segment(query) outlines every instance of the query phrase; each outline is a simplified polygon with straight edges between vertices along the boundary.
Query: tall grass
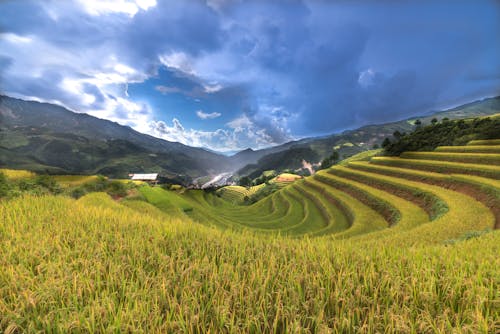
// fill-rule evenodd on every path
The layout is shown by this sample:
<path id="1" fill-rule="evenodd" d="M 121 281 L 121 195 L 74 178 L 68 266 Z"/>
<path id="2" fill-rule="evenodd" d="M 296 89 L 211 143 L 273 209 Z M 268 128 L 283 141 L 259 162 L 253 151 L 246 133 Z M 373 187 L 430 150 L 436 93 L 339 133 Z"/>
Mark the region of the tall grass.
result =
<path id="1" fill-rule="evenodd" d="M 157 210 L 144 207 L 139 212 L 115 202 L 104 194 L 91 194 L 77 201 L 61 197 L 24 197 L 0 203 L 0 332 L 123 332 L 154 333 L 177 332 L 328 332 L 357 333 L 390 332 L 411 333 L 437 332 L 494 333 L 498 325 L 500 232 L 494 232 L 448 245 L 403 247 L 381 242 L 374 247 L 369 242 L 335 241 L 329 237 L 310 239 L 291 239 L 210 229 L 183 219 L 159 218 Z"/>
<path id="2" fill-rule="evenodd" d="M 500 231 L 490 231 L 498 218 L 499 166 L 444 161 L 375 157 L 371 163 L 350 161 L 345 167 L 338 166 L 279 190 L 256 203 L 240 206 L 201 190 L 167 191 L 159 187 L 126 188 L 120 183 L 69 177 L 58 180 L 69 186 L 87 187 L 91 191 L 108 191 L 115 200 L 104 193 L 90 193 L 76 200 L 46 191 L 22 195 L 21 189 L 28 189 L 30 175 L 11 172 L 10 179 L 3 178 L 4 192 L 16 186 L 20 192 L 15 196 L 4 196 L 0 202 L 0 332 L 13 333 L 35 332 L 68 333 L 123 332 L 154 333 L 201 332 L 224 333 L 496 333 L 500 327 Z M 438 153 L 421 153 L 420 158 L 451 156 L 455 159 L 487 156 L 490 162 L 494 154 Z M 49 187 L 55 178 L 37 177 L 40 186 Z M 122 196 L 117 196 L 117 190 L 129 190 Z"/>

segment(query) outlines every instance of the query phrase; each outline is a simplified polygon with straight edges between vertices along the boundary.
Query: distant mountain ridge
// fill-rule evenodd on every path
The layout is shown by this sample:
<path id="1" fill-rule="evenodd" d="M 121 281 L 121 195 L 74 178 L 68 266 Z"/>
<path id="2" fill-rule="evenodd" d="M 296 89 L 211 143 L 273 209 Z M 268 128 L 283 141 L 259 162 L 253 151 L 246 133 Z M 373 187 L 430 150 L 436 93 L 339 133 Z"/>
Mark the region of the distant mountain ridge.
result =
<path id="1" fill-rule="evenodd" d="M 380 145 L 385 138 L 390 137 L 396 131 L 403 132 L 411 132 L 414 128 L 413 122 L 418 119 L 424 124 L 429 124 L 433 118 L 441 119 L 445 118 L 454 119 L 484 116 L 500 113 L 500 96 L 487 98 L 469 103 L 443 111 L 433 112 L 399 121 L 380 124 L 367 125 L 354 130 L 348 130 L 341 133 L 315 138 L 307 138 L 277 146 L 269 149 L 254 151 L 250 154 L 257 160 L 238 170 L 237 175 L 247 175 L 251 177 L 257 177 L 266 170 L 275 170 L 282 171 L 288 169 L 295 170 L 302 168 L 302 159 L 312 163 L 318 163 L 324 158 L 331 154 L 333 149 L 337 150 L 342 158 L 347 157 L 372 148 L 375 145 Z"/>
<path id="2" fill-rule="evenodd" d="M 0 166 L 24 168 L 55 173 L 99 173 L 117 177 L 124 177 L 130 172 L 140 172 L 145 171 L 160 172 L 169 176 L 181 174 L 191 177 L 206 175 L 230 168 L 227 157 L 199 148 L 194 148 L 175 142 L 171 142 L 137 132 L 129 127 L 81 113 L 75 113 L 56 105 L 16 99 L 2 96 L 0 103 Z"/>
<path id="3" fill-rule="evenodd" d="M 171 178 L 183 183 L 189 183 L 192 179 L 204 176 L 237 171 L 237 175 L 257 175 L 263 171 L 271 169 L 277 170 L 296 169 L 302 167 L 302 159 L 315 164 L 327 156 L 335 149 L 343 156 L 348 156 L 370 148 L 375 144 L 380 144 L 385 137 L 391 136 L 394 131 L 407 132 L 413 129 L 413 121 L 418 118 L 424 123 L 429 122 L 434 117 L 462 118 L 488 115 L 500 112 L 500 97 L 486 99 L 434 114 L 386 124 L 365 126 L 357 129 L 318 138 L 307 138 L 260 150 L 246 149 L 228 157 L 202 148 L 195 148 L 175 142 L 171 142 L 138 132 L 129 127 L 81 113 L 75 113 L 57 105 L 17 99 L 0 95 L 0 167 L 17 168 L 49 173 L 98 174 L 122 178 L 131 172 L 159 172 L 163 177 Z"/>

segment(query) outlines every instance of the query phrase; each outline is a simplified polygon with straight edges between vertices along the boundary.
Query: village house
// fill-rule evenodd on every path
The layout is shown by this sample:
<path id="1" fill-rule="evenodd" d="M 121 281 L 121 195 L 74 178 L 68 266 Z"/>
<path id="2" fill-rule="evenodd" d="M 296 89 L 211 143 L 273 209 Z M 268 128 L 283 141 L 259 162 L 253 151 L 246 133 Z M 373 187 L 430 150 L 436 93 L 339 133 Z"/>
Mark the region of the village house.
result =
<path id="1" fill-rule="evenodd" d="M 140 173 L 133 173 L 129 174 L 129 178 L 130 177 L 132 181 L 143 181 L 153 185 L 156 185 L 158 182 L 158 173 L 139 174 Z"/>

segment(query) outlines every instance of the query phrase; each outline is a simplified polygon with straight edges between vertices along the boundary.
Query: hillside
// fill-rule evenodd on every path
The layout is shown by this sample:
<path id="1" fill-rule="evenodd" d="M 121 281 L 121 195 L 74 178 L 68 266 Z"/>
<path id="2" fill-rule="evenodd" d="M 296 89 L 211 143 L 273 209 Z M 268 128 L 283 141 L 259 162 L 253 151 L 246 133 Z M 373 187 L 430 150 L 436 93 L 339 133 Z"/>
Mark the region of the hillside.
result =
<path id="1" fill-rule="evenodd" d="M 447 118 L 451 120 L 492 115 L 500 112 L 500 96 L 469 103 L 452 109 L 436 112 L 430 112 L 425 115 L 413 117 L 409 119 L 389 123 L 364 126 L 358 129 L 345 131 L 339 134 L 318 138 L 308 138 L 274 147 L 272 151 L 253 151 L 252 155 L 259 160 L 239 170 L 236 174 L 243 175 L 260 175 L 264 170 L 274 169 L 280 171 L 298 168 L 297 161 L 304 159 L 309 162 L 317 163 L 331 154 L 333 149 L 338 151 L 341 159 L 370 149 L 375 145 L 380 146 L 385 138 L 391 138 L 394 132 L 407 133 L 412 132 L 416 128 L 414 124 L 415 120 L 419 119 L 423 126 L 430 124 L 433 118 L 440 120 Z M 290 160 L 284 159 L 280 161 L 280 157 L 291 155 L 295 156 L 298 150 L 307 153 Z"/>
<path id="2" fill-rule="evenodd" d="M 313 236 L 331 235 L 337 238 L 357 237 L 368 240 L 380 239 L 413 243 L 420 239 L 434 243 L 441 243 L 448 239 L 455 239 L 468 232 L 500 227 L 500 147 L 493 141 L 482 141 L 480 146 L 472 141 L 469 146 L 438 147 L 435 152 L 407 152 L 398 157 L 375 157 L 368 161 L 357 161 L 353 158 L 346 164 L 336 166 L 288 186 L 250 206 L 237 207 L 211 194 L 197 191 L 187 191 L 181 194 L 172 193 L 167 196 L 179 196 L 191 203 L 192 210 L 188 214 L 193 220 L 223 228 L 242 230 L 250 229 L 268 233 L 278 232 L 284 235 L 296 236 L 305 234 Z M 413 239 L 417 234 L 421 237 Z"/>
<path id="3" fill-rule="evenodd" d="M 80 113 L 75 113 L 56 105 L 22 100 L 2 96 L 0 100 L 0 166 L 26 169 L 43 172 L 57 173 L 102 174 L 115 177 L 126 177 L 129 172 L 160 172 L 166 176 L 174 177 L 180 173 L 192 177 L 202 176 L 221 171 L 228 167 L 228 162 L 226 157 L 197 148 L 193 148 L 179 143 L 170 142 L 140 133 L 128 127 Z"/>
<path id="4" fill-rule="evenodd" d="M 0 330 L 8 332 L 50 331 L 215 332 L 439 332 L 495 333 L 499 314 L 495 304 L 499 292 L 500 198 L 500 148 L 498 140 L 471 141 L 467 146 L 438 147 L 435 152 L 407 152 L 398 157 L 353 158 L 343 166 L 336 166 L 289 185 L 252 205 L 238 206 L 210 192 L 181 189 L 170 191 L 158 187 L 140 186 L 134 190 L 140 192 L 115 202 L 105 193 L 90 193 L 76 200 L 61 196 L 21 195 L 10 200 L 0 199 L 0 215 L 3 219 L 0 255 L 3 269 L 0 273 Z M 6 177 L 14 183 L 33 178 L 31 173 L 9 171 Z"/>
<path id="5" fill-rule="evenodd" d="M 56 105 L 21 100 L 3 96 L 0 100 L 0 167 L 24 169 L 55 174 L 101 174 L 113 177 L 124 178 L 130 172 L 158 172 L 172 180 L 187 184 L 194 178 L 238 170 L 237 175 L 252 175 L 259 176 L 264 170 L 275 170 L 280 171 L 300 168 L 303 160 L 310 162 L 318 162 L 331 153 L 332 149 L 336 149 L 343 158 L 371 148 L 375 144 L 380 144 L 384 138 L 391 136 L 394 131 L 409 132 L 414 128 L 413 119 L 380 125 L 373 125 L 331 136 L 320 138 L 308 138 L 261 150 L 248 149 L 228 157 L 205 150 L 167 141 L 137 132 L 128 127 L 80 113 L 75 113 Z M 493 114 L 500 111 L 500 97 L 476 102 L 439 113 L 439 117 L 451 119 Z M 420 117 L 423 124 L 428 123 L 434 116 Z"/>
<path id="6" fill-rule="evenodd" d="M 394 231 L 404 231 L 397 238 L 410 238 L 416 233 L 429 236 L 427 242 L 440 243 L 468 232 L 500 227 L 500 147 L 497 140 L 470 141 L 466 146 L 441 146 L 430 152 L 404 152 L 399 157 L 383 156 L 370 157 L 363 153 L 344 163 L 319 172 L 313 176 L 278 187 L 269 195 L 253 204 L 241 206 L 244 197 L 258 193 L 260 188 L 227 187 L 217 192 L 185 189 L 170 191 L 157 188 L 151 192 L 149 187 L 138 188 L 144 197 L 155 204 L 175 206 L 182 202 L 181 209 L 189 218 L 202 224 L 233 230 L 249 230 L 293 236 L 308 235 L 312 236 L 331 235 L 335 238 L 344 238 L 356 236 L 369 240 L 376 238 L 389 238 L 394 242 Z M 123 193 L 119 186 L 100 182 L 87 188 L 85 192 L 111 190 L 110 194 Z M 39 184 L 47 189 L 58 188 L 43 178 L 37 181 L 18 186 L 20 190 L 29 189 L 31 184 Z M 439 227 L 439 232 L 433 228 Z"/>

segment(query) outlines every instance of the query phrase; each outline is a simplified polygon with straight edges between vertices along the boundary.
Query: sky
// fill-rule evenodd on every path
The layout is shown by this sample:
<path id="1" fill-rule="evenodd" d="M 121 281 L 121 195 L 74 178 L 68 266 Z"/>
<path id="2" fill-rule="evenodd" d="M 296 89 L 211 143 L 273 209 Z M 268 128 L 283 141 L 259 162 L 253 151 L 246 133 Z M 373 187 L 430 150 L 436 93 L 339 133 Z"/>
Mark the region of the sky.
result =
<path id="1" fill-rule="evenodd" d="M 500 2 L 493 0 L 452 0 L 448 1 L 404 0 L 357 1 L 287 0 L 280 1 L 208 0 L 4 0 L 0 2 L 0 92 L 10 96 L 59 104 L 71 110 L 114 121 L 142 132 L 168 140 L 228 153 L 248 148 L 259 149 L 306 137 L 325 135 L 370 124 L 397 120 L 491 96 L 500 95 Z"/>

